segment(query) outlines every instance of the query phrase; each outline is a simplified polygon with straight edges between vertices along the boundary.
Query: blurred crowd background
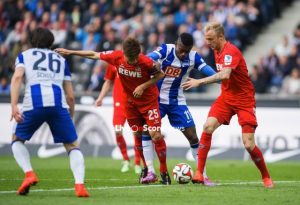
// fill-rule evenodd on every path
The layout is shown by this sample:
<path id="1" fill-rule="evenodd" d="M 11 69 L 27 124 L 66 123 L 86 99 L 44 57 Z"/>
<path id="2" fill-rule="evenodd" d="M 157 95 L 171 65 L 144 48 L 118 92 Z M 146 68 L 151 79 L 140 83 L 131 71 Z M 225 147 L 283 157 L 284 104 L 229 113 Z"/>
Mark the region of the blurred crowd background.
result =
<path id="1" fill-rule="evenodd" d="M 121 41 L 129 35 L 136 37 L 142 44 L 144 53 L 150 52 L 163 43 L 174 43 L 179 33 L 188 32 L 193 35 L 195 42 L 194 49 L 198 51 L 209 64 L 214 66 L 213 54 L 206 44 L 204 39 L 203 28 L 208 21 L 218 21 L 224 24 L 226 32 L 226 38 L 244 51 L 248 45 L 253 44 L 257 36 L 269 25 L 281 16 L 284 9 L 291 5 L 293 0 L 152 0 L 52 0 L 1 0 L 0 5 L 0 93 L 10 93 L 10 79 L 14 70 L 14 62 L 18 53 L 29 48 L 28 36 L 32 30 L 38 27 L 49 28 L 54 34 L 55 38 L 54 47 L 63 47 L 67 48 L 99 51 L 121 49 Z M 257 56 L 257 63 L 253 65 L 248 65 L 251 78 L 258 93 L 284 93 L 289 95 L 300 94 L 300 23 L 292 33 L 282 37 L 282 42 L 274 42 L 274 48 L 266 52 L 266 56 Z M 91 92 L 100 90 L 104 81 L 103 79 L 107 65 L 101 61 L 96 61 L 75 57 L 68 57 L 76 92 L 81 93 Z M 190 92 L 207 92 L 205 88 L 194 89 Z M 194 71 L 190 74 L 194 77 L 201 77 L 200 73 Z"/>

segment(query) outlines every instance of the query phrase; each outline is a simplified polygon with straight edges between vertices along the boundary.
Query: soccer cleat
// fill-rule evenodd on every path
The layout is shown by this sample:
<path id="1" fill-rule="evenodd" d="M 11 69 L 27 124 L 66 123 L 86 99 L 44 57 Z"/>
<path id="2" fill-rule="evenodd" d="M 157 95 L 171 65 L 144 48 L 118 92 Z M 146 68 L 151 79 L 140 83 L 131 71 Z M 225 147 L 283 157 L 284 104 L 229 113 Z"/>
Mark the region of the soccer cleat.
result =
<path id="1" fill-rule="evenodd" d="M 38 183 L 38 179 L 36 175 L 33 171 L 30 171 L 25 173 L 25 177 L 23 181 L 21 186 L 19 188 L 17 192 L 17 194 L 21 195 L 25 195 L 29 193 L 29 191 L 30 187 Z"/>
<path id="2" fill-rule="evenodd" d="M 204 180 L 204 185 L 207 186 L 217 186 L 215 185 L 217 184 L 212 181 L 207 177 L 205 177 Z"/>
<path id="3" fill-rule="evenodd" d="M 77 197 L 89 197 L 89 193 L 88 192 L 85 188 L 84 184 L 75 184 L 75 193 Z"/>
<path id="4" fill-rule="evenodd" d="M 196 170 L 195 174 L 192 180 L 192 183 L 195 184 L 195 183 L 200 184 L 204 184 L 204 179 L 203 174 L 201 174 L 199 170 Z"/>
<path id="5" fill-rule="evenodd" d="M 141 166 L 139 165 L 135 165 L 134 168 L 136 174 L 141 174 L 142 170 Z"/>
<path id="6" fill-rule="evenodd" d="M 149 171 L 146 177 L 142 178 L 142 179 L 141 183 L 143 184 L 156 183 L 154 182 L 158 181 L 157 175 L 154 173 L 150 171 Z"/>
<path id="7" fill-rule="evenodd" d="M 123 161 L 122 164 L 121 172 L 124 173 L 124 172 L 128 172 L 129 170 L 129 165 L 130 167 L 129 162 L 130 161 Z"/>
<path id="8" fill-rule="evenodd" d="M 264 187 L 267 188 L 273 188 L 274 186 L 274 184 L 271 178 L 264 178 L 263 181 Z"/>
<path id="9" fill-rule="evenodd" d="M 168 173 L 169 172 L 164 172 L 162 173 L 161 174 L 161 181 L 160 182 L 165 185 L 171 185 L 171 179 Z"/>
<path id="10" fill-rule="evenodd" d="M 148 173 L 148 168 L 146 167 L 144 167 L 141 172 L 139 178 L 139 183 L 142 183 L 142 179 L 146 177 Z"/>

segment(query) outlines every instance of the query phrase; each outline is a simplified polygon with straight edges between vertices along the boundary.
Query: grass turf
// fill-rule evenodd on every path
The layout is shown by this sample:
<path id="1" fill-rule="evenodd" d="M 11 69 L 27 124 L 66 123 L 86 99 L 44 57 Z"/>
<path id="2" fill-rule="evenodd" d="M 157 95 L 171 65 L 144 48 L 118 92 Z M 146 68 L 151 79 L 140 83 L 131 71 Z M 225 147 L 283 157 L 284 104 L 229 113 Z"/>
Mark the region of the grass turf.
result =
<path id="1" fill-rule="evenodd" d="M 300 204 L 300 162 L 279 162 L 268 165 L 272 177 L 276 184 L 274 189 L 265 189 L 262 185 L 258 171 L 252 162 L 248 161 L 244 162 L 240 161 L 224 161 L 208 160 L 207 169 L 210 178 L 219 183 L 219 186 L 213 187 L 207 187 L 192 184 L 180 185 L 173 181 L 171 186 L 162 186 L 158 183 L 150 186 L 138 184 L 138 176 L 134 173 L 133 169 L 127 173 L 120 173 L 121 162 L 106 158 L 86 158 L 86 186 L 91 194 L 91 198 L 77 198 L 74 194 L 74 183 L 72 174 L 69 167 L 69 161 L 67 157 L 58 157 L 47 159 L 32 158 L 32 164 L 40 180 L 38 184 L 32 187 L 28 196 L 17 196 L 16 191 L 23 179 L 24 175 L 12 157 L 6 157 L 0 156 L 0 205 L 5 204 L 11 204 L 15 205 L 22 204 L 40 205 L 47 204 L 63 205 L 80 204 L 120 204 L 124 205 L 145 204 L 224 204 L 222 205 L 240 204 L 244 205 L 249 204 Z M 181 162 L 187 162 L 195 169 L 194 162 L 188 162 L 183 159 L 170 159 L 168 162 L 170 174 L 175 164 Z"/>

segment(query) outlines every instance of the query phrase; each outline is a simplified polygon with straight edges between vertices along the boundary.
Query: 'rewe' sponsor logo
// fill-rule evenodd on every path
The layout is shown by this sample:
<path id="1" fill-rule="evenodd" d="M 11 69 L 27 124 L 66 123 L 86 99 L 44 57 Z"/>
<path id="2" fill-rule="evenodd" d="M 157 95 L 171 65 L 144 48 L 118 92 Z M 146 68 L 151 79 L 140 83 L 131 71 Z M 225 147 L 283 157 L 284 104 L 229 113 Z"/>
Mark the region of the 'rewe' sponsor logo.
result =
<path id="1" fill-rule="evenodd" d="M 118 69 L 118 73 L 122 75 L 123 75 L 135 78 L 142 78 L 142 74 L 141 71 L 137 71 L 129 70 L 125 68 L 120 66 Z"/>

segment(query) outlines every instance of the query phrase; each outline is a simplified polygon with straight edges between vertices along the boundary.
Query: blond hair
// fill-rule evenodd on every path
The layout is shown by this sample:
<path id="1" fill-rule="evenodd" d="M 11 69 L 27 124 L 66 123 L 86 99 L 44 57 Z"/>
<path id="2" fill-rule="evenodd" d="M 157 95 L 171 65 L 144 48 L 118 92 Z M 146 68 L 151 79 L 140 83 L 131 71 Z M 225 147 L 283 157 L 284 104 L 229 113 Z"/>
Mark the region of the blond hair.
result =
<path id="1" fill-rule="evenodd" d="M 211 22 L 207 24 L 204 29 L 206 33 L 207 32 L 211 30 L 213 30 L 217 36 L 222 36 L 220 35 L 224 36 L 225 32 L 224 33 L 224 28 L 222 24 L 217 22 Z"/>

